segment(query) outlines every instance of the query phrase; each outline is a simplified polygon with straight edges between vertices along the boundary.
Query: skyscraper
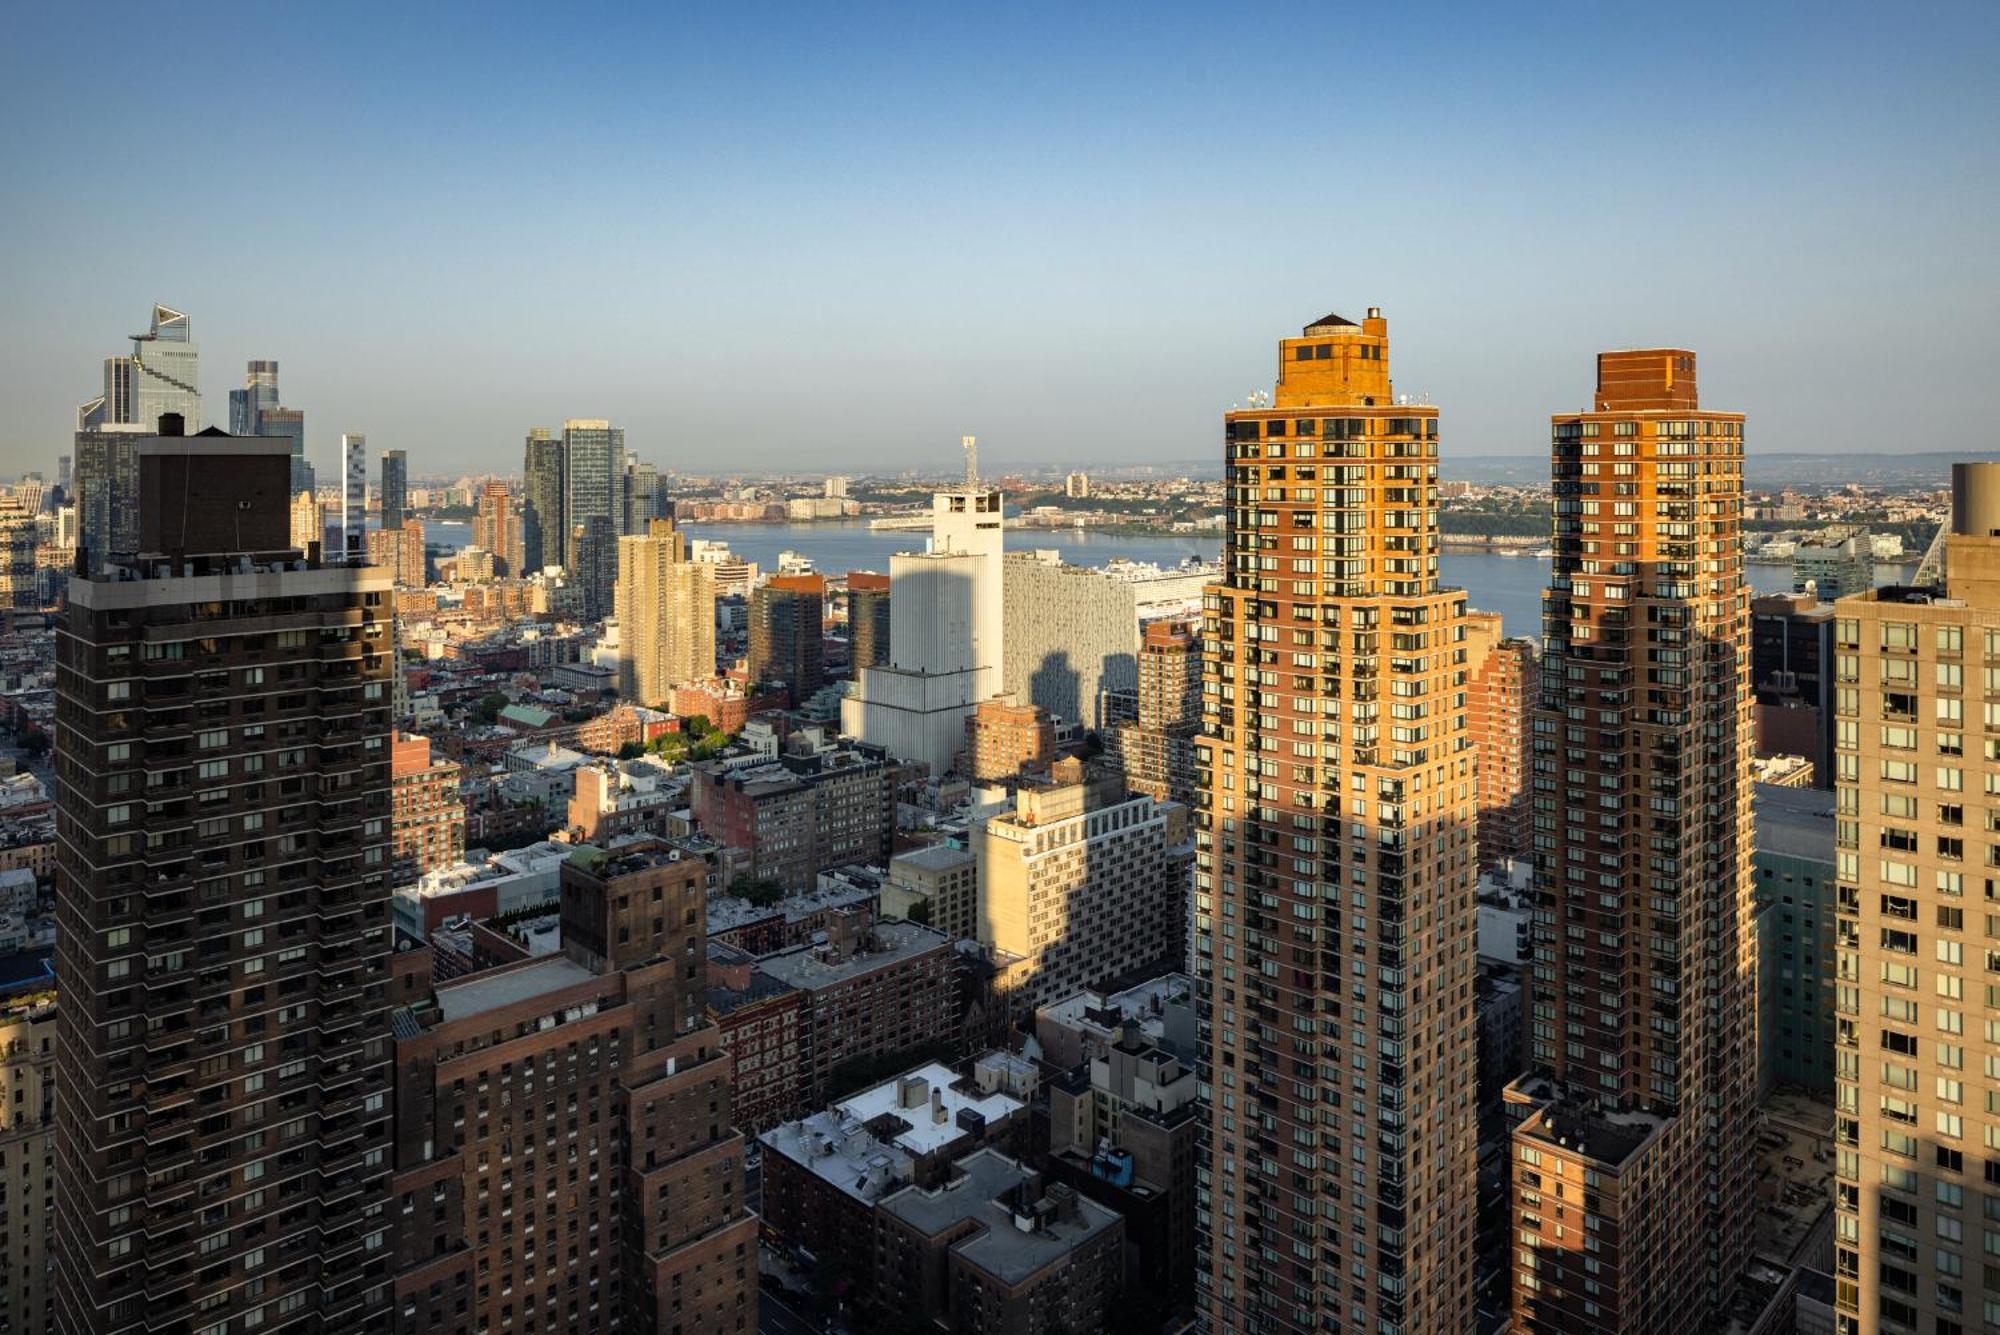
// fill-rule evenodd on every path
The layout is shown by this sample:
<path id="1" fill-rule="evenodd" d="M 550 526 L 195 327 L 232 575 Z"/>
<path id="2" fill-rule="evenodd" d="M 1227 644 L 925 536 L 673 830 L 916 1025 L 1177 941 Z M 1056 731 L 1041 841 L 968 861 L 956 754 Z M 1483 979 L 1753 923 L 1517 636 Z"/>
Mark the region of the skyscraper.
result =
<path id="1" fill-rule="evenodd" d="M 105 423 L 93 429 L 77 431 L 74 441 L 79 539 L 93 573 L 110 557 L 134 555 L 139 549 L 139 443 L 153 432 L 138 424 Z"/>
<path id="2" fill-rule="evenodd" d="M 571 585 L 577 590 L 580 616 L 587 621 L 597 621 L 614 614 L 620 539 L 613 520 L 607 515 L 590 514 L 574 526 L 570 544 L 572 554 L 566 565 Z"/>
<path id="3" fill-rule="evenodd" d="M 70 1335 L 228 1328 L 363 1330 L 388 1317 L 382 1258 L 388 1228 L 390 1052 L 387 1014 L 390 610 L 387 572 L 331 564 L 301 570 L 288 533 L 289 447 L 272 439 L 148 438 L 140 440 L 140 550 L 176 556 L 128 561 L 106 578 L 70 580 L 57 682 L 58 919 L 59 927 L 54 1330 Z"/>
<path id="4" fill-rule="evenodd" d="M 380 509 L 379 527 L 385 530 L 400 529 L 407 515 L 407 464 L 405 450 L 388 450 L 381 455 L 381 480 L 378 501 Z"/>
<path id="5" fill-rule="evenodd" d="M 484 483 L 477 499 L 472 536 L 473 543 L 493 553 L 499 573 L 511 577 L 521 577 L 528 573 L 524 560 L 523 518 L 516 510 L 511 490 L 506 482 L 497 480 Z"/>
<path id="6" fill-rule="evenodd" d="M 313 470 L 305 458 L 305 432 L 303 411 L 280 406 L 279 365 L 275 360 L 254 360 L 247 363 L 245 388 L 229 391 L 229 430 L 231 434 L 284 437 L 292 442 L 292 488 L 295 492 L 313 489 Z"/>
<path id="7" fill-rule="evenodd" d="M 2000 1063 L 1995 904 L 2000 898 L 2000 838 L 1990 806 L 2000 789 L 2000 711 L 1991 693 L 2000 664 L 2000 465 L 1954 464 L 1952 516 L 1945 543 L 1943 588 L 1881 588 L 1836 602 L 1832 662 L 1836 719 L 1835 1228 L 1835 1329 L 1848 1335 L 1985 1330 L 1991 1325 L 2000 1293 L 1993 1272 L 2000 1217 L 2000 1101 L 1993 1090 Z"/>
<path id="8" fill-rule="evenodd" d="M 1529 718 L 1538 692 L 1534 648 L 1530 640 L 1504 637 L 1499 613 L 1472 612 L 1468 618 L 1469 717 L 1478 760 L 1478 846 L 1482 871 L 1529 856 L 1531 816 L 1528 787 L 1531 765 Z"/>
<path id="9" fill-rule="evenodd" d="M 158 429 L 162 414 L 179 413 L 189 434 L 198 429 L 200 418 L 199 353 L 191 338 L 191 322 L 187 314 L 155 304 L 148 332 L 132 335 L 133 351 L 130 356 L 107 358 L 104 363 L 103 395 L 79 408 L 78 427 L 81 431 L 109 424 L 137 425 L 150 432 Z"/>
<path id="10" fill-rule="evenodd" d="M 624 471 L 622 534 L 637 535 L 646 533 L 651 520 L 671 516 L 672 510 L 664 482 L 654 465 L 628 460 Z"/>
<path id="11" fill-rule="evenodd" d="M 890 649 L 891 626 L 890 579 L 886 576 L 875 572 L 854 571 L 849 573 L 846 581 L 848 602 L 848 629 L 850 652 L 850 677 L 858 678 L 862 668 L 887 663 Z"/>
<path id="12" fill-rule="evenodd" d="M 626 698 L 654 706 L 667 701 L 674 686 L 714 676 L 716 669 L 714 565 L 687 560 L 684 538 L 667 519 L 654 519 L 649 534 L 619 538 L 615 609 L 619 624 L 619 692 Z"/>
<path id="13" fill-rule="evenodd" d="M 977 703 L 999 693 L 1004 662 L 1003 499 L 1000 491 L 978 480 L 975 439 L 961 438 L 966 457 L 965 485 L 933 495 L 933 540 L 925 553 L 899 553 L 891 559 L 891 584 L 894 607 L 889 663 L 859 669 L 857 689 L 842 702 L 842 731 L 884 748 L 897 758 L 927 765 L 935 776 L 949 771 L 965 740 L 965 720 Z"/>
<path id="14" fill-rule="evenodd" d="M 1748 1257 L 1756 1051 L 1750 756 L 1748 596 L 1741 553 L 1743 416 L 1700 409 L 1692 352 L 1655 349 L 1600 354 L 1593 410 L 1552 418 L 1555 565 L 1544 601 L 1544 649 L 1533 729 L 1534 940 L 1529 987 L 1529 1072 L 1505 1090 L 1516 1116 L 1511 1148 L 1514 1324 L 1522 1332 L 1589 1330 L 1649 1335 L 1706 1330 L 1719 1319 Z"/>
<path id="15" fill-rule="evenodd" d="M 341 498 L 340 531 L 337 548 L 344 559 L 357 562 L 366 554 L 367 473 L 365 436 L 359 433 L 342 433 L 341 444 L 343 487 Z"/>
<path id="16" fill-rule="evenodd" d="M 752 594 L 749 621 L 748 670 L 753 682 L 782 682 L 789 688 L 795 706 L 802 703 L 825 684 L 823 625 L 826 580 L 818 574 L 775 575 Z"/>
<path id="17" fill-rule="evenodd" d="M 530 573 L 564 562 L 567 527 L 564 505 L 564 443 L 547 428 L 532 428 L 526 439 L 524 463 L 524 500 L 522 520 L 525 572 Z"/>
<path id="18" fill-rule="evenodd" d="M 1205 593 L 1204 735 L 1197 744 L 1201 803 L 1193 913 L 1200 1028 L 1199 1073 L 1211 1093 L 1203 1146 L 1209 1172 L 1198 1192 L 1201 1260 L 1198 1301 L 1212 1330 L 1235 1332 L 1381 1331 L 1425 1335 L 1474 1329 L 1475 1041 L 1471 1004 L 1476 960 L 1473 757 L 1465 712 L 1464 593 L 1438 585 L 1437 409 L 1397 401 L 1388 374 L 1386 321 L 1372 308 L 1362 323 L 1329 314 L 1282 343 L 1273 403 L 1228 413 L 1225 579 Z"/>
<path id="19" fill-rule="evenodd" d="M 562 562 L 573 569 L 577 554 L 577 542 L 584 533 L 587 519 L 602 516 L 609 524 L 611 542 L 623 532 L 624 430 L 599 419 L 572 419 L 565 422 L 562 441 L 563 506 L 565 529 L 571 536 Z"/>
<path id="20" fill-rule="evenodd" d="M 261 413 L 279 406 L 278 363 L 273 360 L 252 360 L 247 363 L 245 387 L 228 392 L 228 429 L 231 435 L 259 435 Z"/>

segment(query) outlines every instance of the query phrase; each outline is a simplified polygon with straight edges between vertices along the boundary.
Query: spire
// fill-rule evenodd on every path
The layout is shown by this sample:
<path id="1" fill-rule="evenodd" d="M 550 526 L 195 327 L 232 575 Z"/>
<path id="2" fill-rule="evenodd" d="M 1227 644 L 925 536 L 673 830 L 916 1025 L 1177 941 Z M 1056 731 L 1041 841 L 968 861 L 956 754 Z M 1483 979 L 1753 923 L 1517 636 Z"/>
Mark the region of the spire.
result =
<path id="1" fill-rule="evenodd" d="M 976 436 L 966 435 L 961 438 L 965 458 L 966 474 L 965 486 L 968 492 L 977 490 L 978 484 Z"/>

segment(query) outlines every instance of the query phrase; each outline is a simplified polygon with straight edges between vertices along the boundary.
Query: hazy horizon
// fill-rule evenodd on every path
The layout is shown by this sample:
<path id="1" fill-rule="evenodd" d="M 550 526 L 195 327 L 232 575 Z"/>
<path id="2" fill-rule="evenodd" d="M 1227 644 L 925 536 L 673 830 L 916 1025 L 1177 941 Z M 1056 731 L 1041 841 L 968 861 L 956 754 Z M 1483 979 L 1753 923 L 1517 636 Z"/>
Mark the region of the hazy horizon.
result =
<path id="1" fill-rule="evenodd" d="M 477 11 L 214 6 L 196 10 L 23 8 L 3 54 L 10 316 L 0 337 L 0 475 L 55 467 L 81 403 L 156 300 L 191 314 L 207 420 L 221 425 L 248 358 L 275 358 L 324 476 L 346 429 L 407 452 L 416 475 L 517 471 L 528 427 L 609 417 L 641 458 L 675 471 L 948 469 L 962 433 L 978 434 L 987 467 L 1194 461 L 1219 451 L 1219 414 L 1274 379 L 1276 341 L 1323 313 L 1385 309 L 1398 390 L 1441 405 L 1446 457 L 1545 452 L 1547 415 L 1587 403 L 1597 350 L 1659 344 L 1696 350 L 1705 405 L 1747 412 L 1755 451 L 1887 453 L 1980 445 L 2000 410 L 1993 332 L 1997 14 L 1990 6 L 1820 7 L 1792 16 L 1738 6 L 1618 14 L 1554 5 L 1514 16 L 1470 4 L 1373 15 L 1155 7 L 1141 24 L 1072 8 L 906 14 L 872 10 L 629 16 L 501 6 Z"/>

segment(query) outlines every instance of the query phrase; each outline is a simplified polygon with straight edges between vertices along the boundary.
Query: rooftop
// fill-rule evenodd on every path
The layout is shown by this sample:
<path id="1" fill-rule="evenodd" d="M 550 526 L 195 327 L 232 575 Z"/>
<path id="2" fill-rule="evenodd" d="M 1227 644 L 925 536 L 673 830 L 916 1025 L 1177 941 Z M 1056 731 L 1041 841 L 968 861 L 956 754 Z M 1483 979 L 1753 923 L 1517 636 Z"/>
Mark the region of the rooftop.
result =
<path id="1" fill-rule="evenodd" d="M 911 1156 L 869 1134 L 858 1120 L 822 1111 L 804 1120 L 783 1122 L 757 1138 L 765 1148 L 804 1167 L 858 1200 L 871 1203 L 911 1182 L 915 1172 Z"/>
<path id="2" fill-rule="evenodd" d="M 1007 1283 L 1017 1284 L 1058 1262 L 1085 1241 L 1120 1223 L 1118 1214 L 1080 1195 L 1071 1195 L 1075 1211 L 1070 1219 L 1058 1219 L 1049 1214 L 1020 1216 L 1031 1221 L 1029 1229 L 1018 1226 L 1014 1205 L 1003 1199 L 1036 1177 L 1015 1161 L 987 1148 L 966 1157 L 957 1166 L 961 1174 L 951 1183 L 930 1191 L 911 1186 L 884 1199 L 877 1208 L 892 1214 L 932 1237 L 964 1221 L 982 1224 L 984 1230 L 957 1243 L 952 1249 L 973 1265 Z"/>
<path id="3" fill-rule="evenodd" d="M 895 855 L 890 864 L 891 873 L 898 863 L 927 870 L 938 871 L 954 870 L 976 861 L 976 857 L 968 850 L 943 843 L 938 843 L 910 850 Z"/>
<path id="4" fill-rule="evenodd" d="M 517 968 L 484 971 L 438 986 L 435 994 L 442 1019 L 448 1023 L 593 981 L 597 976 L 568 958 L 556 954 Z"/>
<path id="5" fill-rule="evenodd" d="M 776 917 L 794 921 L 825 911 L 867 903 L 878 891 L 858 887 L 835 884 L 787 895 L 772 904 L 761 905 L 739 896 L 720 894 L 709 897 L 706 908 L 707 931 L 712 934 L 733 930 Z"/>
<path id="6" fill-rule="evenodd" d="M 1753 808 L 1755 850 L 1760 853 L 1771 853 L 1833 864 L 1835 793 L 1831 790 L 1758 784 L 1754 787 Z"/>
<path id="7" fill-rule="evenodd" d="M 823 956 L 819 947 L 805 946 L 765 957 L 760 964 L 765 971 L 785 983 L 810 990 L 834 986 L 873 971 L 897 965 L 930 952 L 949 949 L 951 943 L 946 936 L 919 925 L 900 921 L 879 922 L 870 932 L 872 949 L 845 955 Z"/>
<path id="8" fill-rule="evenodd" d="M 1570 1150 L 1614 1170 L 1660 1133 L 1671 1120 L 1663 1116 L 1639 1111 L 1613 1112 L 1561 1096 L 1541 1109 L 1526 1125 L 1542 1142 Z"/>
<path id="9" fill-rule="evenodd" d="M 894 1137 L 894 1144 L 915 1156 L 928 1155 L 945 1147 L 965 1134 L 957 1122 L 961 1111 L 977 1112 L 989 1126 L 1023 1109 L 1021 1102 L 1002 1093 L 982 1094 L 974 1087 L 960 1084 L 954 1071 L 933 1061 L 836 1103 L 835 1112 L 848 1114 L 865 1124 L 891 1113 L 910 1126 Z"/>

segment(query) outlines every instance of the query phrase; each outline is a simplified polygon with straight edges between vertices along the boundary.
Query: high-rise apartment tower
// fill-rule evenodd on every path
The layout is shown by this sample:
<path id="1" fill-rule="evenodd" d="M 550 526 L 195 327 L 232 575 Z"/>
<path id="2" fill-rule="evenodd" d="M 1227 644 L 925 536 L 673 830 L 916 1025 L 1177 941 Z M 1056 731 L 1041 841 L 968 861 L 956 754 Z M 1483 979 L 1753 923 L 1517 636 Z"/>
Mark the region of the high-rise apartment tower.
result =
<path id="1" fill-rule="evenodd" d="M 406 453 L 402 450 L 390 450 L 383 453 L 380 466 L 381 477 L 379 498 L 380 515 L 378 525 L 383 530 L 400 529 L 407 515 L 408 500 L 407 467 Z"/>
<path id="2" fill-rule="evenodd" d="M 1973 1332 L 1991 1328 L 2000 1312 L 2000 1102 L 1994 1093 L 2000 1070 L 2000 944 L 2000 835 L 1993 810 L 2000 801 L 2000 707 L 1991 702 L 2000 670 L 2000 464 L 1954 464 L 1952 524 L 1945 543 L 1943 588 L 1881 588 L 1836 602 L 1831 670 L 1836 730 L 1835 1223 L 1835 1329 L 1838 1335 Z"/>
<path id="3" fill-rule="evenodd" d="M 776 575 L 753 593 L 750 610 L 748 669 L 753 682 L 784 682 L 795 705 L 801 705 L 825 684 L 823 657 L 823 620 L 826 580 L 818 574 Z"/>
<path id="4" fill-rule="evenodd" d="M 579 542 L 594 534 L 587 521 L 600 516 L 608 522 L 607 543 L 613 543 L 624 530 L 624 431 L 601 419 L 572 419 L 565 422 L 562 438 L 563 522 L 570 539 L 562 560 L 575 574 Z"/>
<path id="5" fill-rule="evenodd" d="M 386 1318 L 391 1066 L 387 1007 L 391 610 L 386 571 L 305 561 L 289 540 L 290 444 L 269 438 L 149 437 L 140 441 L 140 549 L 98 578 L 73 577 L 58 638 L 58 1026 L 54 1329 L 64 1335 L 259 1329 L 340 1332 L 374 1329 Z"/>
<path id="6" fill-rule="evenodd" d="M 525 442 L 523 513 L 522 517 L 524 574 L 538 572 L 547 566 L 564 564 L 566 527 L 563 480 L 563 441 L 547 428 L 536 427 L 530 430 Z"/>
<path id="7" fill-rule="evenodd" d="M 1227 526 L 1224 581 L 1205 592 L 1204 734 L 1196 746 L 1201 808 L 1193 914 L 1199 1013 L 1199 1072 L 1210 1094 L 1198 1212 L 1202 1269 L 1198 1300 L 1210 1329 L 1232 1332 L 1362 1331 L 1414 1335 L 1472 1331 L 1475 1192 L 1475 772 L 1465 707 L 1464 593 L 1438 584 L 1437 409 L 1398 400 L 1390 385 L 1386 320 L 1373 308 L 1361 323 L 1330 314 L 1280 343 L 1277 391 L 1271 403 L 1226 414 Z"/>
<path id="8" fill-rule="evenodd" d="M 341 497 L 340 530 L 337 549 L 343 559 L 359 563 L 366 551 L 366 518 L 368 482 L 366 460 L 367 453 L 365 436 L 359 433 L 344 433 L 341 438 L 342 472 L 343 484 Z"/>
<path id="9" fill-rule="evenodd" d="M 665 703 L 676 686 L 713 677 L 716 670 L 715 598 L 714 565 L 686 559 L 686 539 L 668 519 L 653 519 L 648 535 L 619 538 L 615 612 L 619 622 L 619 692 L 628 699 L 651 706 Z"/>
<path id="10" fill-rule="evenodd" d="M 1692 352 L 1657 349 L 1600 354 L 1594 409 L 1552 418 L 1554 565 L 1544 601 L 1544 647 L 1533 727 L 1532 826 L 1535 905 L 1529 987 L 1529 1073 L 1506 1089 L 1512 1115 L 1512 1311 L 1516 1330 L 1670 1335 L 1707 1329 L 1721 1317 L 1749 1253 L 1756 1039 L 1748 598 L 1741 551 L 1743 416 L 1700 408 Z"/>

